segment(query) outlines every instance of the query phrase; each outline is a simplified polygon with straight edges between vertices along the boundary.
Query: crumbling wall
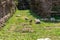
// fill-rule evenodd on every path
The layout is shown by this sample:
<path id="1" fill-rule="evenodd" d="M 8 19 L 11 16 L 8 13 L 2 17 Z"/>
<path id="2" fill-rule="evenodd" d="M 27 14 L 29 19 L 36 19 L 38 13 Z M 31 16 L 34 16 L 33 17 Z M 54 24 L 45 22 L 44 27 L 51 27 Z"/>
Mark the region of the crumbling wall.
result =
<path id="1" fill-rule="evenodd" d="M 52 7 L 53 5 L 53 10 L 58 11 L 60 10 L 60 0 L 53 0 L 53 1 L 52 5 L 53 3 Z"/>
<path id="2" fill-rule="evenodd" d="M 60 0 L 30 0 L 30 9 L 34 12 L 42 17 L 45 17 L 43 18 L 47 17 L 51 17 L 51 12 L 54 5 L 57 6 L 58 6 L 57 9 L 59 9 L 60 12 L 60 9 L 58 7 L 60 6 Z M 54 7 L 54 9 L 55 9 L 55 8 Z"/>
<path id="3" fill-rule="evenodd" d="M 31 8 L 29 6 L 29 0 L 18 0 L 18 4 L 17 7 L 19 10 L 23 10 Z"/>
<path id="4" fill-rule="evenodd" d="M 4 25 L 4 24 L 8 19 L 8 18 L 12 16 L 15 11 L 15 4 L 13 0 L 0 0 L 0 27 Z"/>

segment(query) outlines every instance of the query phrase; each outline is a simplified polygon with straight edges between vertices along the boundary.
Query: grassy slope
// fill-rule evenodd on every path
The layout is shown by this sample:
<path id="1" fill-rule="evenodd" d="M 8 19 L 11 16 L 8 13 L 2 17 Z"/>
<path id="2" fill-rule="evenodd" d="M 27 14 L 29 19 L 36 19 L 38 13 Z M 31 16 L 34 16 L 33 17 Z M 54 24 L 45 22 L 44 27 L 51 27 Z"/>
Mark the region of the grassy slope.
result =
<path id="1" fill-rule="evenodd" d="M 41 24 L 35 24 L 34 19 L 38 16 L 34 17 L 34 16 L 30 14 L 29 10 L 19 10 L 21 11 L 17 10 L 15 14 L 14 13 L 13 17 L 10 18 L 7 22 L 5 27 L 2 27 L 4 28 L 0 30 L 0 39 L 5 40 L 37 40 L 39 38 L 43 38 L 48 37 L 52 39 L 53 40 L 60 40 L 60 30 L 59 32 L 60 28 L 59 25 L 60 27 L 60 23 L 54 23 L 46 22 L 48 23 L 41 21 Z M 24 20 L 24 16 L 25 18 L 26 16 L 30 18 L 28 19 L 32 19 L 33 21 L 32 25 L 31 24 L 30 26 L 32 26 L 33 30 L 36 32 L 30 33 L 22 33 L 19 31 L 17 32 L 16 30 L 21 30 L 19 29 L 23 28 L 22 24 L 25 23 L 29 24 L 29 22 Z M 22 15 L 20 17 L 16 17 L 16 15 Z M 29 25 L 26 25 L 28 26 L 29 27 Z M 49 26 L 49 27 L 48 28 L 48 26 Z"/>

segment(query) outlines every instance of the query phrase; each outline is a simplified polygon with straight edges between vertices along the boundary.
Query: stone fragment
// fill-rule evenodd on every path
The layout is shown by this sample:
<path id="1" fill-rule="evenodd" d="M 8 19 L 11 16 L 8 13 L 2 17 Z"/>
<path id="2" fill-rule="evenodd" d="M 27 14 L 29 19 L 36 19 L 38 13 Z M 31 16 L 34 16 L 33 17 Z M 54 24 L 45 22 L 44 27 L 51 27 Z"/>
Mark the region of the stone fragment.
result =
<path id="1" fill-rule="evenodd" d="M 25 16 L 25 20 L 28 20 L 30 18 L 26 17 Z"/>
<path id="2" fill-rule="evenodd" d="M 51 17 L 53 18 L 50 18 L 51 21 L 55 21 L 55 18 Z"/>
<path id="3" fill-rule="evenodd" d="M 41 22 L 39 19 L 35 19 L 35 22 L 36 24 L 40 24 Z"/>

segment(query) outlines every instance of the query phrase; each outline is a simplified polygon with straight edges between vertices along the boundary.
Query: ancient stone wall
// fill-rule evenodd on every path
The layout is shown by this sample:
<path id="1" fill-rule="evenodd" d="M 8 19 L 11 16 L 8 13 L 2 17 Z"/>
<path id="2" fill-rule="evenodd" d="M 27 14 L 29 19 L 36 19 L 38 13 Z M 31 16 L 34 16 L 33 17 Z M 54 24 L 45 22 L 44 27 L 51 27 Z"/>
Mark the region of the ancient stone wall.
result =
<path id="1" fill-rule="evenodd" d="M 4 26 L 3 25 L 7 20 L 10 16 L 12 16 L 15 11 L 15 4 L 13 0 L 0 0 L 0 26 Z"/>
<path id="2" fill-rule="evenodd" d="M 22 9 L 23 7 L 25 10 L 26 6 L 27 5 L 25 5 L 27 1 L 30 9 L 31 10 L 42 17 L 46 17 L 44 18 L 49 17 L 51 17 L 52 13 L 54 13 L 58 14 L 59 11 L 60 13 L 60 0 L 18 0 L 19 2 L 18 1 L 19 5 L 18 3 L 19 6 L 18 7 Z M 26 2 L 25 3 L 25 1 L 26 1 Z M 21 5 L 20 6 L 20 4 L 21 4 Z M 24 6 L 21 6 L 22 5 Z M 28 8 L 28 7 L 27 6 L 27 8 Z"/>
<path id="3" fill-rule="evenodd" d="M 59 6 L 55 8 L 58 8 L 60 12 L 60 9 L 58 7 L 60 6 L 60 0 L 30 0 L 30 9 L 42 17 L 50 17 L 51 16 L 51 11 L 52 11 L 53 5 L 55 7 L 55 6 Z M 54 9 L 56 9 L 54 8 Z M 54 5 L 55 5 L 55 6 Z"/>

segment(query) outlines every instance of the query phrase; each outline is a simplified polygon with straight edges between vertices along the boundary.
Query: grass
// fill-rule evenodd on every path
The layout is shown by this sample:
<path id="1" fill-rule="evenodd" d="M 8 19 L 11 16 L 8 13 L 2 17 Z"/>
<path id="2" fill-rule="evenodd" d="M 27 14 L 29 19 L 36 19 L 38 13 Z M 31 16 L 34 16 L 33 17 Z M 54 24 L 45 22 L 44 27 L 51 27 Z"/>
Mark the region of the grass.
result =
<path id="1" fill-rule="evenodd" d="M 35 24 L 34 19 L 37 18 L 37 16 L 35 14 L 31 14 L 30 11 L 31 10 L 17 10 L 15 14 L 6 22 L 6 26 L 3 27 L 0 31 L 0 39 L 5 40 L 37 40 L 39 38 L 47 38 L 47 37 L 53 40 L 60 40 L 60 23 L 46 22 L 41 21 L 41 24 Z M 24 26 L 23 25 L 21 25 L 25 23 L 28 24 L 28 25 L 25 26 L 29 27 L 32 26 L 30 27 L 35 31 L 33 32 L 29 33 L 31 32 L 22 33 L 21 30 L 21 28 L 22 30 Z M 29 26 L 29 20 L 31 19 L 33 20 L 32 25 L 30 25 Z M 24 17 L 26 17 L 26 15 L 29 19 L 28 21 L 24 20 Z M 22 15 L 19 17 L 15 17 L 18 15 Z M 34 15 L 35 15 L 35 16 L 34 17 Z M 38 17 L 38 18 L 39 18 L 40 17 Z"/>

